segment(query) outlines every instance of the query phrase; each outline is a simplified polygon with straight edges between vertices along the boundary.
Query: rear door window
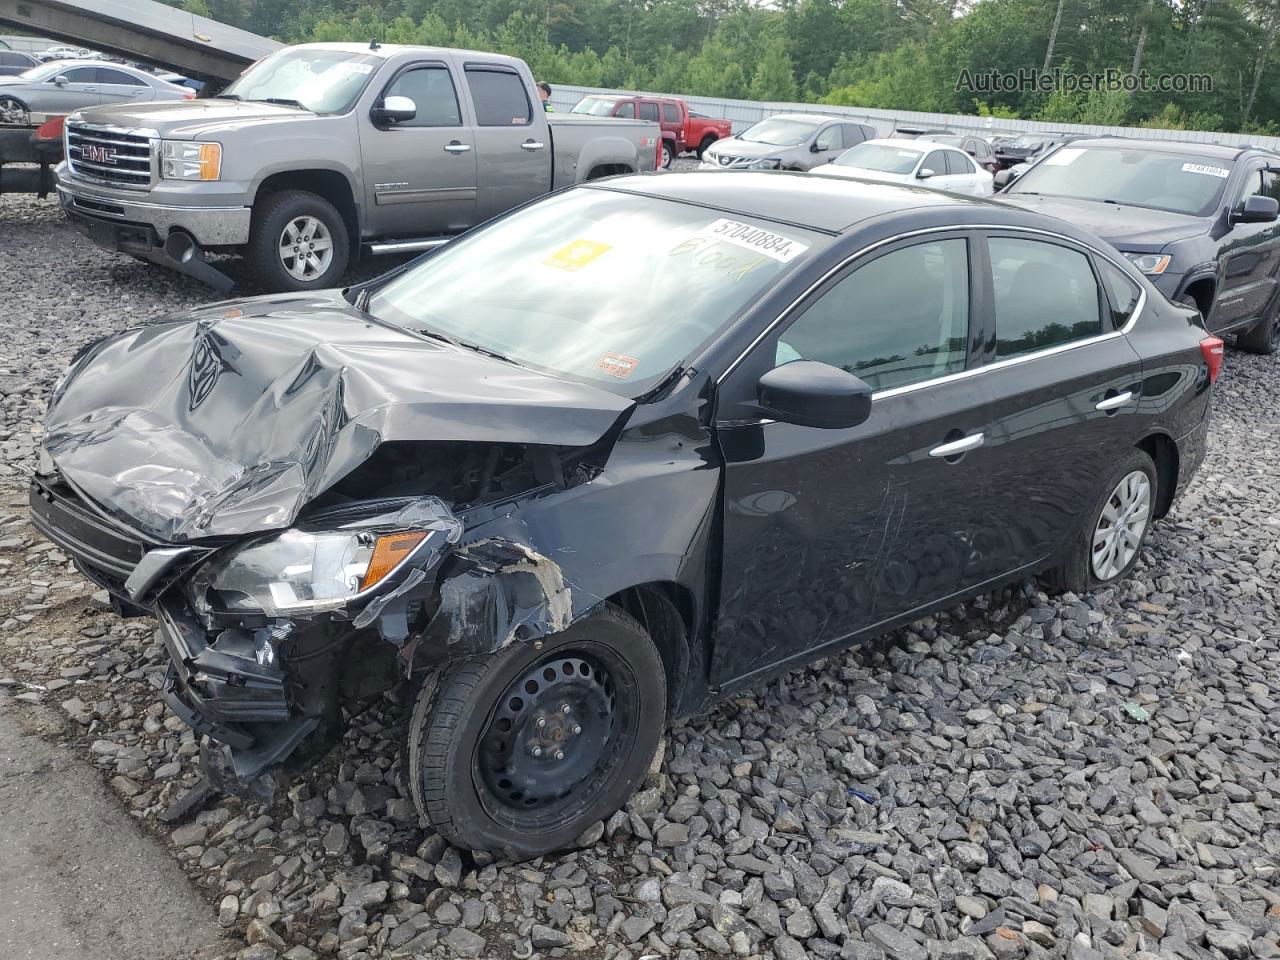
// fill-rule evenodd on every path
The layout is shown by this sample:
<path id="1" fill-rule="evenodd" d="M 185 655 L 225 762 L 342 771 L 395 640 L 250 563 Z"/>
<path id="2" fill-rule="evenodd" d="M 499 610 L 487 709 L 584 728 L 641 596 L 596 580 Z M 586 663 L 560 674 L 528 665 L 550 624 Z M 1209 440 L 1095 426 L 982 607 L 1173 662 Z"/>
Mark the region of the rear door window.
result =
<path id="1" fill-rule="evenodd" d="M 1121 330 L 1133 315 L 1140 298 L 1140 287 L 1118 267 L 1104 260 L 1098 259 L 1097 264 L 1099 274 L 1107 291 L 1113 327 Z"/>
<path id="2" fill-rule="evenodd" d="M 473 100 L 477 123 L 481 126 L 510 126 L 528 125 L 532 118 L 532 108 L 522 80 L 515 72 L 495 67 L 466 66 L 467 83 Z"/>
<path id="3" fill-rule="evenodd" d="M 639 107 L 639 118 L 643 120 L 658 121 L 658 104 L 651 102 L 640 102 Z"/>
<path id="4" fill-rule="evenodd" d="M 868 138 L 865 134 L 865 128 L 857 124 L 841 124 L 842 136 L 842 144 L 845 148 L 854 146 Z"/>
<path id="5" fill-rule="evenodd" d="M 135 86 L 146 86 L 145 81 L 125 72 L 108 68 L 98 67 L 96 71 L 96 82 L 102 83 Z"/>
<path id="6" fill-rule="evenodd" d="M 988 240 L 991 263 L 997 359 L 1006 359 L 1098 336 L 1102 333 L 1101 301 L 1098 284 L 1087 256 L 1082 252 L 1060 244 L 1014 237 L 993 236 Z"/>

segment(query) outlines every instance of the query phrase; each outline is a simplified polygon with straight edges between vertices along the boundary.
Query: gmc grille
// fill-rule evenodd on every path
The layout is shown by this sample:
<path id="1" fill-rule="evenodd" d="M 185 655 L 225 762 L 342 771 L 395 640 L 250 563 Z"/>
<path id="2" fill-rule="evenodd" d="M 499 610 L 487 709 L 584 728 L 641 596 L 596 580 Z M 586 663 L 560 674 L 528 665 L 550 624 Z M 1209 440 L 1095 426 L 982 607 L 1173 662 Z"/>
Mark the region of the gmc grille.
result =
<path id="1" fill-rule="evenodd" d="M 153 140 L 148 134 L 78 122 L 67 122 L 66 127 L 66 155 L 71 171 L 82 178 L 114 186 L 138 189 L 148 189 L 154 180 Z"/>

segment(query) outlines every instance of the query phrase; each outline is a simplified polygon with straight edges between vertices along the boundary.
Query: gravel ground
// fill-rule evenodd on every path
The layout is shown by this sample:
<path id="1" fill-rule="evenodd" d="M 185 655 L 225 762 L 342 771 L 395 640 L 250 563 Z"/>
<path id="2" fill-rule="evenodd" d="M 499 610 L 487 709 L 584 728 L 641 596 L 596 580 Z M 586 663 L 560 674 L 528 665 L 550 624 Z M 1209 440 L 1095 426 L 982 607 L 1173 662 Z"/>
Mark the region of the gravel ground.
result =
<path id="1" fill-rule="evenodd" d="M 25 520 L 22 476 L 30 469 L 46 391 L 80 342 L 139 320 L 208 299 L 206 290 L 163 271 L 101 253 L 62 224 L 53 203 L 0 199 L 0 285 L 9 333 L 0 343 L 0 571 L 0 676 L 13 697 L 61 706 L 71 740 L 98 766 L 126 809 L 166 841 L 227 932 L 226 955 L 244 958 L 557 957 L 743 957 L 926 960 L 945 958 L 1280 957 L 1280 547 L 1280 362 L 1230 352 L 1217 396 L 1209 458 L 1193 488 L 1155 532 L 1132 579 L 1091 596 L 1047 596 L 1031 582 L 916 624 L 871 645 L 799 670 L 673 730 L 642 791 L 572 853 L 512 866 L 451 849 L 419 827 L 400 781 L 404 706 L 389 696 L 356 717 L 345 743 L 268 808 L 215 797 L 176 825 L 158 817 L 198 779 L 195 741 L 154 692 L 166 660 L 149 622 L 116 620 L 57 550 L 39 538 Z"/>

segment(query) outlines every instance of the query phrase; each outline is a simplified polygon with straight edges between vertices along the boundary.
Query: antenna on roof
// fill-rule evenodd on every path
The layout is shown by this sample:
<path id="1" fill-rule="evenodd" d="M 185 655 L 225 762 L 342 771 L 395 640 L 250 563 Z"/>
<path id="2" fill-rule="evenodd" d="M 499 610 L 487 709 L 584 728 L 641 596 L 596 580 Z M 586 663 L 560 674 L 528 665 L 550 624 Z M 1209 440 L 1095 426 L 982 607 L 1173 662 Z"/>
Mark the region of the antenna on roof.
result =
<path id="1" fill-rule="evenodd" d="M 381 45 L 376 38 L 371 38 L 369 45 L 369 50 L 374 51 L 379 50 Z"/>

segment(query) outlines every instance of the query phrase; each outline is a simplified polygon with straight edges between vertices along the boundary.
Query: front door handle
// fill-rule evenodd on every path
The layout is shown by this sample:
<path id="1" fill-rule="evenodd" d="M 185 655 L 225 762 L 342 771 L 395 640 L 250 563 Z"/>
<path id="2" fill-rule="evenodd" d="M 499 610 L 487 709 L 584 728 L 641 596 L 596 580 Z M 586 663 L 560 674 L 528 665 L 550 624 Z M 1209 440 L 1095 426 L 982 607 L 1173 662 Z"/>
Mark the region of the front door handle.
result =
<path id="1" fill-rule="evenodd" d="M 941 445 L 930 450 L 929 455 L 935 458 L 946 458 L 959 455 L 981 447 L 985 441 L 985 433 L 976 433 Z"/>
<path id="2" fill-rule="evenodd" d="M 461 143 L 457 141 L 452 141 L 445 145 L 443 149 L 447 152 L 455 154 L 461 154 L 470 151 L 471 145 Z"/>
<path id="3" fill-rule="evenodd" d="M 523 149 L 530 152 L 542 149 L 546 146 L 544 143 L 530 139 L 525 141 L 519 146 Z"/>
<path id="4" fill-rule="evenodd" d="M 1125 391 L 1104 399 L 1098 402 L 1095 406 L 1096 411 L 1110 412 L 1126 405 L 1132 400 L 1133 396 L 1132 391 Z"/>

